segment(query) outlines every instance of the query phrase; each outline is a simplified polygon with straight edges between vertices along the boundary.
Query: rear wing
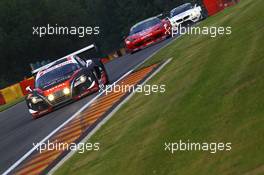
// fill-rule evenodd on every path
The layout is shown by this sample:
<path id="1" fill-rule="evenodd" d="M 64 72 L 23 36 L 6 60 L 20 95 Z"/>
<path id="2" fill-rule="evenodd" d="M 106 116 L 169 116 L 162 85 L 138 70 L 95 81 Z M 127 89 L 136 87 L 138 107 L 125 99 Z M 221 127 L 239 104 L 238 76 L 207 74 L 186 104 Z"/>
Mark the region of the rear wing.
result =
<path id="1" fill-rule="evenodd" d="M 96 46 L 95 45 L 95 44 L 92 44 L 79 50 L 74 52 L 59 59 L 55 60 L 52 62 L 36 69 L 31 71 L 32 74 L 34 75 L 41 71 L 42 71 L 50 67 L 56 63 L 58 61 L 62 59 L 64 59 L 68 57 L 81 54 L 89 50 L 94 49 L 95 49 L 97 53 L 98 50 Z"/>

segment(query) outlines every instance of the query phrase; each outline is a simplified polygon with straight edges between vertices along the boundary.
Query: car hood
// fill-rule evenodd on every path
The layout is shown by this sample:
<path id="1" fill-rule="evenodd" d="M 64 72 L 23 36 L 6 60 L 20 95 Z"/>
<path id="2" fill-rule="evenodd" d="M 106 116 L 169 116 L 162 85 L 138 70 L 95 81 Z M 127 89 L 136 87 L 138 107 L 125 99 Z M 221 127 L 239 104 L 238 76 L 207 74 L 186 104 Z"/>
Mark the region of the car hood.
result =
<path id="1" fill-rule="evenodd" d="M 157 30 L 161 27 L 162 23 L 160 23 L 156 25 L 140 32 L 130 36 L 127 38 L 137 39 L 138 38 L 147 36 L 147 35 L 152 33 L 153 31 Z"/>
<path id="2" fill-rule="evenodd" d="M 171 18 L 170 17 L 170 21 L 175 21 L 179 19 L 181 19 L 191 14 L 194 10 L 195 9 L 192 9 L 188 10 L 177 15 Z"/>
<path id="3" fill-rule="evenodd" d="M 59 78 L 51 82 L 47 83 L 44 87 L 40 88 L 42 91 L 43 89 L 43 91 L 51 88 L 68 80 L 72 77 L 73 73 L 72 73 L 70 74 L 69 74 L 62 76 Z"/>
<path id="4" fill-rule="evenodd" d="M 72 81 L 76 75 L 80 70 L 80 69 L 76 71 L 68 74 L 61 77 L 57 80 L 53 82 L 52 82 L 44 87 L 45 88 L 38 88 L 37 91 L 46 96 L 48 96 L 48 95 L 58 91 L 62 90 L 66 87 L 68 87 L 69 88 Z"/>

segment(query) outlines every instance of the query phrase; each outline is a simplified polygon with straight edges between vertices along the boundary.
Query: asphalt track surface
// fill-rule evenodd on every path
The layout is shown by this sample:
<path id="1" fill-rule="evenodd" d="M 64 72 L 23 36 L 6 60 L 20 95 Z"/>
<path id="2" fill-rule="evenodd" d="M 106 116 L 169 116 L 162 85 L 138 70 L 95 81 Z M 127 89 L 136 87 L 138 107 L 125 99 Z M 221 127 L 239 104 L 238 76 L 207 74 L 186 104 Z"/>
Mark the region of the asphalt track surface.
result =
<path id="1" fill-rule="evenodd" d="M 96 93 L 78 101 L 63 107 L 43 117 L 36 120 L 32 119 L 29 113 L 25 102 L 24 101 L 14 106 L 7 110 L 0 113 L 0 175 L 6 170 L 33 147 L 33 143 L 38 143 L 55 129 L 63 123 L 75 113 L 83 106 L 98 94 Z M 106 64 L 106 68 L 109 76 L 110 82 L 114 82 L 115 81 L 128 71 L 146 59 L 156 51 L 171 41 L 171 38 L 166 40 L 145 49 L 131 55 L 126 55 L 110 62 Z"/>

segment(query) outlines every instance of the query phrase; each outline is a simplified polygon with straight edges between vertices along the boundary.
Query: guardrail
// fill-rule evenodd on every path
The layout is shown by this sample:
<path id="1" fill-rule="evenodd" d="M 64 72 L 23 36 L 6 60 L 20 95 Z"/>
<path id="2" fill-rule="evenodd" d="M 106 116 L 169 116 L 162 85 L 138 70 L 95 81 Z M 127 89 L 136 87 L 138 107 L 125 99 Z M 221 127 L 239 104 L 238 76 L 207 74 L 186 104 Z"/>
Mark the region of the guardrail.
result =
<path id="1" fill-rule="evenodd" d="M 0 91 L 0 105 L 2 105 L 6 104 L 5 100 L 2 94 L 1 93 Z"/>
<path id="2" fill-rule="evenodd" d="M 20 99 L 26 95 L 28 94 L 26 87 L 29 86 L 32 88 L 34 88 L 34 77 L 30 77 L 32 78 L 26 79 L 20 82 L 13 85 L 12 85 L 0 90 L 0 105 L 2 105 L 10 103 L 18 99 Z"/>
<path id="3" fill-rule="evenodd" d="M 5 88 L 1 90 L 0 91 L 1 94 L 4 99 L 5 103 L 10 103 L 17 99 L 18 99 L 24 96 L 21 88 L 19 83 L 18 83 L 16 84 L 15 84 L 6 88 Z"/>

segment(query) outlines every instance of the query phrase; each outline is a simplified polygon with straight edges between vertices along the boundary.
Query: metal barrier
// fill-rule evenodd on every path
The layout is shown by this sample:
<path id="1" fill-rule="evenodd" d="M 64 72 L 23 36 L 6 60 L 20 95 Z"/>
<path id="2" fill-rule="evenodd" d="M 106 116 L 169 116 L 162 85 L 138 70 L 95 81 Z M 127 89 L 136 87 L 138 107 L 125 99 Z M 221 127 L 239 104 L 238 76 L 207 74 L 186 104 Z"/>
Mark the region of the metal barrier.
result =
<path id="1" fill-rule="evenodd" d="M 209 16 L 211 16 L 226 8 L 227 7 L 234 5 L 240 1 L 238 0 L 203 0 L 203 3 L 205 6 Z"/>
<path id="2" fill-rule="evenodd" d="M 18 82 L 17 84 L 10 86 L 1 90 L 0 91 L 0 92 L 2 95 L 6 103 L 9 103 L 14 101 L 15 100 L 24 96 L 19 83 Z"/>
<path id="3" fill-rule="evenodd" d="M 2 94 L 1 93 L 0 91 L 0 105 L 4 105 L 6 103 L 4 98 Z"/>

